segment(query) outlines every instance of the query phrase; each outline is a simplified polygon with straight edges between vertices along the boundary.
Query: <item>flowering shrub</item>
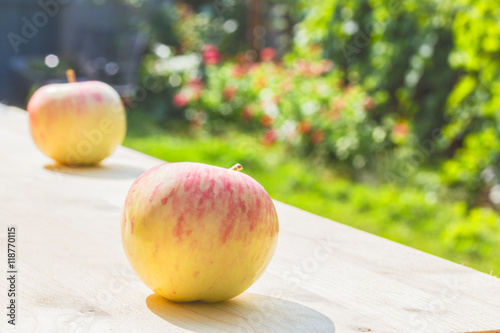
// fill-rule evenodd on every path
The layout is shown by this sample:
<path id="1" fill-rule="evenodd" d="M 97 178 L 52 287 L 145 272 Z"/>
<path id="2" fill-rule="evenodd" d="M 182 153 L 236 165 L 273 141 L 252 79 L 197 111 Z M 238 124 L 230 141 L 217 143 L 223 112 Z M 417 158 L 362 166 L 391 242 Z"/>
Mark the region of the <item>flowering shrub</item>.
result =
<path id="1" fill-rule="evenodd" d="M 203 48 L 203 57 L 205 65 L 205 77 L 185 78 L 183 86 L 174 97 L 173 102 L 175 106 L 184 110 L 186 116 L 194 127 L 207 126 L 215 126 L 225 121 L 236 123 L 244 129 L 255 131 L 261 136 L 261 142 L 266 145 L 271 145 L 277 141 L 283 141 L 303 151 L 320 151 L 338 160 L 348 162 L 358 169 L 368 166 L 373 159 L 377 151 L 391 145 L 402 143 L 409 130 L 407 123 L 386 116 L 376 122 L 369 113 L 377 104 L 376 99 L 366 94 L 361 87 L 353 84 L 344 86 L 339 73 L 335 70 L 332 62 L 328 60 L 313 61 L 301 59 L 287 63 L 274 62 L 275 51 L 269 48 L 263 49 L 260 55 L 261 62 L 249 62 L 244 54 L 237 56 L 235 61 L 218 64 L 220 57 L 214 45 L 208 45 Z"/>
<path id="2" fill-rule="evenodd" d="M 449 68 L 448 57 L 453 47 L 452 24 L 458 12 L 476 13 L 471 9 L 463 8 L 462 3 L 477 0 L 450 1 L 445 4 L 438 0 L 421 1 L 417 0 L 394 1 L 374 0 L 298 0 L 298 9 L 304 16 L 296 27 L 294 52 L 300 55 L 307 46 L 317 44 L 324 49 L 321 55 L 334 61 L 345 70 L 345 76 L 348 80 L 360 82 L 370 93 L 385 94 L 387 98 L 379 104 L 375 112 L 396 113 L 412 121 L 414 137 L 419 140 L 432 138 L 432 131 L 442 126 L 447 97 L 459 73 L 456 69 Z M 480 43 L 480 38 L 472 38 Z"/>

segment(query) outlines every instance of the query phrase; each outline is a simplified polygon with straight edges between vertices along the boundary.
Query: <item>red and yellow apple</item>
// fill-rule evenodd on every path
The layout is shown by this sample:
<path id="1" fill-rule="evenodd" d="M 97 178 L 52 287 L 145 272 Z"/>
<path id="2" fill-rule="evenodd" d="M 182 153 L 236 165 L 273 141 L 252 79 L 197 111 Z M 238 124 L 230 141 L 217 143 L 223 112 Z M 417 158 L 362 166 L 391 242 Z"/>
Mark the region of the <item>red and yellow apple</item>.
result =
<path id="1" fill-rule="evenodd" d="M 122 143 L 126 130 L 126 119 L 124 107 L 118 94 L 111 86 L 99 81 L 80 82 L 45 85 L 37 90 L 30 99 L 27 109 L 29 113 L 30 128 L 33 139 L 38 148 L 45 154 L 61 164 L 70 165 L 88 165 L 97 163 L 109 156 L 118 145 Z"/>
<path id="2" fill-rule="evenodd" d="M 238 171 L 197 163 L 164 163 L 147 171 L 134 182 L 128 193 L 122 215 L 121 228 L 123 244 L 127 258 L 142 281 L 153 291 L 169 300 L 180 302 L 197 301 L 214 302 L 226 300 L 239 295 L 254 283 L 264 271 L 273 256 L 277 242 L 279 227 L 277 214 L 273 202 L 263 187 L 251 177 Z"/>

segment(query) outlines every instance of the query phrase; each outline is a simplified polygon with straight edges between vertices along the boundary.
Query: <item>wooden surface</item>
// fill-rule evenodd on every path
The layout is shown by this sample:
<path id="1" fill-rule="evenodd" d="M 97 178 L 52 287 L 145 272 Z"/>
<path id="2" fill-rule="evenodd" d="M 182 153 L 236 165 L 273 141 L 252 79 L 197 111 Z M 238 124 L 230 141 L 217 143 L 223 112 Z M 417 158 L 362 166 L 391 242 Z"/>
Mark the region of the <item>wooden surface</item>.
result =
<path id="1" fill-rule="evenodd" d="M 98 168 L 73 169 L 56 166 L 36 149 L 29 135 L 27 113 L 0 106 L 0 189 L 1 229 L 0 236 L 1 266 L 6 272 L 6 225 L 18 225 L 18 323 L 16 331 L 27 332 L 334 332 L 461 332 L 500 329 L 500 279 L 470 269 L 277 202 L 276 206 L 280 220 L 280 238 L 276 254 L 264 275 L 244 294 L 227 302 L 216 304 L 177 304 L 166 301 L 145 287 L 131 269 L 125 257 L 120 238 L 120 214 L 126 193 L 136 177 L 161 161 L 126 148 L 120 148 Z M 7 301 L 7 281 L 2 277 L 0 284 L 2 309 Z M 0 332 L 10 332 L 3 313 Z"/>

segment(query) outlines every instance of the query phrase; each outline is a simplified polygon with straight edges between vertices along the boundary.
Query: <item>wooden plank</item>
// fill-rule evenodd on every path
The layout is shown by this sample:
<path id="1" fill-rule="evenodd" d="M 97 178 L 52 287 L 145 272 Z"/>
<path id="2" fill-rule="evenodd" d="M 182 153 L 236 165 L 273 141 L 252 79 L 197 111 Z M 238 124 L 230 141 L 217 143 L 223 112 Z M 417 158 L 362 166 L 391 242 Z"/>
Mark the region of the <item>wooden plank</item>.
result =
<path id="1" fill-rule="evenodd" d="M 163 162 L 121 146 L 100 168 L 73 169 L 56 167 L 36 149 L 29 135 L 25 111 L 0 108 L 0 206 L 1 212 L 0 249 L 6 249 L 6 225 L 18 225 L 19 294 L 18 329 L 22 332 L 102 332 L 108 330 L 120 332 L 439 332 L 467 332 L 500 329 L 500 279 L 476 271 L 280 203 L 275 201 L 280 221 L 280 238 L 276 254 L 266 272 L 246 293 L 227 302 L 216 304 L 178 304 L 166 301 L 146 288 L 131 269 L 122 250 L 119 221 L 122 205 L 128 189 L 136 177 L 149 168 Z M 2 305 L 7 303 L 7 280 L 0 279 Z M 11 331 L 4 316 L 0 331 Z M 6 271 L 6 256 L 2 253 L 0 265 Z"/>

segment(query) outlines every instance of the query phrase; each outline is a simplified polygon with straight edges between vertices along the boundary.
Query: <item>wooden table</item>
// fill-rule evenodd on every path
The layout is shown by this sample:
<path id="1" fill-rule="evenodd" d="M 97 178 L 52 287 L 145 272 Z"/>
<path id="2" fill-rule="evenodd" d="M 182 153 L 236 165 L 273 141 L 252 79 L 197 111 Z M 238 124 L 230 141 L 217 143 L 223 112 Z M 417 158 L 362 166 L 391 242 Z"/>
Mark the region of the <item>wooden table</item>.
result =
<path id="1" fill-rule="evenodd" d="M 177 304 L 169 302 L 154 294 L 138 279 L 127 261 L 122 248 L 120 230 L 120 215 L 125 196 L 134 179 L 146 170 L 162 161 L 126 148 L 121 147 L 98 168 L 73 169 L 54 166 L 51 161 L 36 149 L 29 134 L 27 112 L 0 106 L 0 186 L 1 230 L 0 236 L 1 266 L 6 273 L 7 225 L 17 225 L 17 292 L 17 331 L 26 332 L 332 332 L 461 332 L 500 329 L 500 279 L 311 214 L 275 201 L 280 221 L 280 238 L 276 254 L 264 275 L 244 294 L 227 302 L 216 304 Z M 0 285 L 3 313 L 7 303 L 7 281 L 2 277 Z M 0 332 L 9 332 L 11 328 L 3 314 Z"/>

